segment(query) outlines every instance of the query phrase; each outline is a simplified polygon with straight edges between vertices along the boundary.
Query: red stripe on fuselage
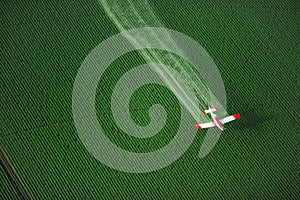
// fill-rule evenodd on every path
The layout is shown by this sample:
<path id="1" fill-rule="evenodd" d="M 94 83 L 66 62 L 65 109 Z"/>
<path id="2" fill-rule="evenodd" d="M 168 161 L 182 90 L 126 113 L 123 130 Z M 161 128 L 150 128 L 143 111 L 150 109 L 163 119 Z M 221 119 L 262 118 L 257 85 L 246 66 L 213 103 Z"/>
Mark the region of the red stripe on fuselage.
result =
<path id="1" fill-rule="evenodd" d="M 217 124 L 220 128 L 224 128 L 223 127 L 219 119 L 216 117 L 215 120 L 217 123 Z"/>

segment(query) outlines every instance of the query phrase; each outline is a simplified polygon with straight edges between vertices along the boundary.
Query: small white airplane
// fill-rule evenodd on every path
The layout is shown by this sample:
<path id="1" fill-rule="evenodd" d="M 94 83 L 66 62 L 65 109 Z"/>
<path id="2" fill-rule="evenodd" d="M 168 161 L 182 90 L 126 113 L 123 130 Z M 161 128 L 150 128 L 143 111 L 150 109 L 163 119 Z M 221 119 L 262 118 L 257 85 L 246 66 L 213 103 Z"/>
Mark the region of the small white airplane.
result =
<path id="1" fill-rule="evenodd" d="M 231 121 L 233 121 L 239 118 L 240 118 L 240 114 L 234 114 L 232 115 L 219 120 L 216 114 L 212 113 L 218 110 L 218 108 L 213 108 L 211 105 L 208 110 L 203 110 L 202 112 L 204 115 L 210 113 L 212 120 L 213 121 L 208 123 L 198 124 L 194 125 L 195 129 L 199 130 L 205 128 L 209 128 L 217 126 L 219 129 L 223 131 L 224 129 L 223 124 L 227 123 Z"/>

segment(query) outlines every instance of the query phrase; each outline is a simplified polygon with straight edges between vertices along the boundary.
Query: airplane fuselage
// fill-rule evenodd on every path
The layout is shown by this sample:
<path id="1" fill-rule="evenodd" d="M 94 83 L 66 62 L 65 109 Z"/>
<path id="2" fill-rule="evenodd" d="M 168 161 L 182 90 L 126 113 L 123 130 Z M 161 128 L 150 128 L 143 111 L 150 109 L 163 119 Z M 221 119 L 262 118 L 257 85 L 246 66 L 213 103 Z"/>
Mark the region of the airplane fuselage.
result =
<path id="1" fill-rule="evenodd" d="M 224 129 L 224 128 L 219 119 L 214 113 L 211 113 L 211 116 L 214 123 L 219 129 L 223 131 Z"/>

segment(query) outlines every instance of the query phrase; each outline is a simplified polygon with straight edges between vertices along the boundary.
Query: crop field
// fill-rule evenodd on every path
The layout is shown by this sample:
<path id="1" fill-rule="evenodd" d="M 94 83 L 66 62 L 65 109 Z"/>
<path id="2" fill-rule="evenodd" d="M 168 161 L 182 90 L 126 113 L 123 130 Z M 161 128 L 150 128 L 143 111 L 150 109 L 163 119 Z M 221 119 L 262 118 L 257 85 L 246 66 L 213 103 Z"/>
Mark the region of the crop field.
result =
<path id="1" fill-rule="evenodd" d="M 0 41 L 1 50 L 0 85 L 0 147 L 7 157 L 1 157 L 0 186 L 0 199 L 187 199 L 300 199 L 299 163 L 300 159 L 300 111 L 299 97 L 300 53 L 300 2 L 295 0 L 277 1 L 243 1 L 145 0 L 115 0 L 7 1 L 0 1 L 1 22 Z M 132 153 L 143 154 L 161 149 L 175 139 L 182 121 L 186 122 L 192 127 L 184 131 L 185 139 L 195 136 L 187 150 L 178 159 L 162 168 L 144 173 L 132 173 L 114 169 L 98 160 L 88 151 L 75 123 L 74 112 L 74 83 L 83 62 L 93 49 L 102 42 L 121 32 L 144 27 L 158 27 L 171 29 L 186 35 L 201 45 L 214 61 L 223 80 L 226 93 L 226 114 L 240 113 L 241 119 L 228 124 L 210 153 L 203 158 L 199 157 L 199 151 L 206 138 L 207 130 L 192 131 L 194 124 L 207 122 L 210 118 L 202 115 L 201 110 L 212 104 L 204 78 L 194 72 L 192 63 L 175 54 L 161 49 L 135 49 L 124 54 L 113 61 L 102 75 L 95 92 L 95 108 L 97 120 L 107 138 L 119 148 Z M 128 115 L 137 126 L 146 128 L 148 124 L 164 122 L 160 131 L 150 137 L 135 137 L 125 133 L 124 129 L 132 127 L 125 123 L 123 128 L 116 123 L 116 116 L 126 121 L 126 109 L 121 106 L 117 112 L 113 111 L 111 101 L 119 80 L 128 72 L 141 65 L 159 62 L 179 72 L 197 100 L 196 104 L 189 93 L 175 87 L 179 82 L 166 71 L 156 71 L 170 87 L 154 83 L 142 85 L 132 95 L 128 104 Z M 156 40 L 163 44 L 177 44 L 177 40 L 167 37 L 151 38 L 142 41 L 137 38 L 128 38 L 133 47 Z M 190 114 L 191 120 L 183 119 L 185 111 Z M 11 175 L 8 164 L 17 175 Z M 78 119 L 88 121 L 91 113 L 86 113 L 87 119 Z"/>

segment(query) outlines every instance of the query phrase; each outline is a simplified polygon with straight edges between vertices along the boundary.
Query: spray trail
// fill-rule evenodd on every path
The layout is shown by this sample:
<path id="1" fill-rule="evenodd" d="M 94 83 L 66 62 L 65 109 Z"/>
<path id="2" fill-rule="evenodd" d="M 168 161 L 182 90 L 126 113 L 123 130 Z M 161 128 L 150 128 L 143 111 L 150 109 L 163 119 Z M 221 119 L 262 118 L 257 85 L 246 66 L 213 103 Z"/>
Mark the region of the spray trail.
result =
<path id="1" fill-rule="evenodd" d="M 207 121 L 206 116 L 202 115 L 199 116 L 199 105 L 203 108 L 205 108 L 213 102 L 213 106 L 217 106 L 222 110 L 224 110 L 222 106 L 218 101 L 216 97 L 211 94 L 205 83 L 204 79 L 196 74 L 191 64 L 184 60 L 179 58 L 168 52 L 164 53 L 145 49 L 139 51 L 147 63 L 158 63 L 163 64 L 167 62 L 169 64 L 180 73 L 185 82 L 189 87 L 190 90 L 198 97 L 198 101 L 196 101 L 191 97 L 190 92 L 186 92 L 172 74 L 168 72 L 168 69 L 156 67 L 152 68 L 169 87 L 174 92 L 178 99 L 182 102 L 184 106 L 190 113 L 196 121 Z M 130 0 L 115 1 L 99 0 L 108 15 L 113 21 L 121 32 L 135 28 L 150 27 L 164 27 L 162 24 L 152 11 L 150 6 L 146 0 L 134 2 Z M 147 40 L 138 36 L 133 37 L 128 35 L 127 39 L 128 39 L 134 47 L 138 44 L 148 44 L 154 40 L 162 44 L 163 46 L 169 43 L 176 46 L 180 52 L 180 47 L 178 47 L 172 37 L 167 32 L 163 39 L 159 38 L 154 31 L 152 37 Z"/>

